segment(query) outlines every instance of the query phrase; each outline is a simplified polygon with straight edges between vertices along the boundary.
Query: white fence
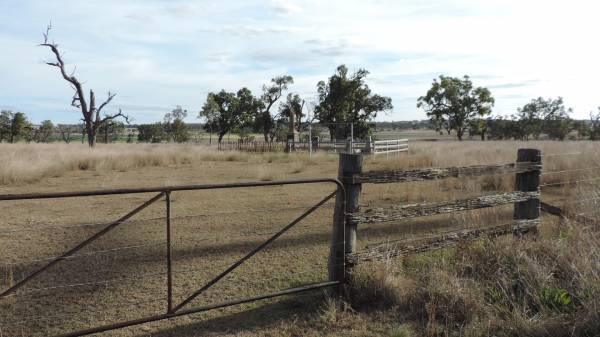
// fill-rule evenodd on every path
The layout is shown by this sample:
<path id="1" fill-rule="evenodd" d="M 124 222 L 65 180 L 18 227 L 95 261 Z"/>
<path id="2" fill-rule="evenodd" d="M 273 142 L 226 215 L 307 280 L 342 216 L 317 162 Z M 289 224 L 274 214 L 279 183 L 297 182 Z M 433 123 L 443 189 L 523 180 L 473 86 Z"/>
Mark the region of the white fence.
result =
<path id="1" fill-rule="evenodd" d="M 219 150 L 230 150 L 252 152 L 284 152 L 306 151 L 310 152 L 323 151 L 331 153 L 342 153 L 340 152 L 370 154 L 374 155 L 396 153 L 408 151 L 408 139 L 383 140 L 379 141 L 365 140 L 355 140 L 352 142 L 349 140 L 330 140 L 322 141 L 318 140 L 308 141 L 269 142 L 255 141 L 235 141 L 231 142 L 223 141 L 217 145 Z"/>
<path id="2" fill-rule="evenodd" d="M 408 151 L 409 146 L 408 143 L 408 139 L 397 139 L 393 140 L 389 140 L 373 141 L 370 152 L 374 155 L 378 155 L 383 154 L 389 155 L 391 153 L 396 153 Z"/>

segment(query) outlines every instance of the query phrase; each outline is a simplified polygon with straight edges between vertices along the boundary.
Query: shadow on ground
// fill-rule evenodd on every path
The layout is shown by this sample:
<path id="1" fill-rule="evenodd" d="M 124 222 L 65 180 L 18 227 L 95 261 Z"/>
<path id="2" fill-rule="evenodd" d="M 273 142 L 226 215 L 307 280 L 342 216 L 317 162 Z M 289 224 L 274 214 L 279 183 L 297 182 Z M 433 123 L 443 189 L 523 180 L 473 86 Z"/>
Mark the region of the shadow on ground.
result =
<path id="1" fill-rule="evenodd" d="M 279 323 L 287 321 L 293 321 L 296 327 L 299 321 L 306 321 L 311 319 L 325 304 L 326 298 L 324 292 L 312 292 L 312 293 L 293 296 L 281 299 L 275 299 L 276 302 L 267 303 L 255 308 L 231 314 L 224 314 L 220 317 L 205 319 L 198 317 L 197 322 L 189 323 L 180 323 L 179 325 L 150 333 L 152 337 L 187 337 L 195 336 L 231 334 L 236 335 L 245 332 L 253 332 L 271 327 L 277 327 Z M 132 334 L 137 337 L 148 336 L 148 332 L 141 332 Z M 195 319 L 193 314 L 191 319 Z"/>

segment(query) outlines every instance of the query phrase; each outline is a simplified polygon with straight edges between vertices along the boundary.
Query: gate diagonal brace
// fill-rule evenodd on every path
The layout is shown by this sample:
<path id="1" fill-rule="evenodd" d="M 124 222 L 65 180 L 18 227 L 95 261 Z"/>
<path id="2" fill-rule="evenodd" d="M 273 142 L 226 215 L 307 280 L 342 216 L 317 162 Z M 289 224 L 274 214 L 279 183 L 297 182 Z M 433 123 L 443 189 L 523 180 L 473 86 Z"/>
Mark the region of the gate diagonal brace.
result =
<path id="1" fill-rule="evenodd" d="M 5 297 L 13 293 L 36 277 L 37 276 L 61 261 L 73 255 L 88 245 L 109 232 L 158 200 L 163 197 L 164 193 L 162 192 L 155 196 L 117 220 L 111 223 L 103 229 L 93 235 L 73 248 L 48 263 L 1 293 L 0 298 Z"/>
<path id="2" fill-rule="evenodd" d="M 275 234 L 247 254 L 203 286 L 171 310 L 171 313 L 175 313 L 211 287 L 242 264 L 247 260 L 256 254 L 297 224 L 337 194 L 337 189 L 317 203 Z"/>

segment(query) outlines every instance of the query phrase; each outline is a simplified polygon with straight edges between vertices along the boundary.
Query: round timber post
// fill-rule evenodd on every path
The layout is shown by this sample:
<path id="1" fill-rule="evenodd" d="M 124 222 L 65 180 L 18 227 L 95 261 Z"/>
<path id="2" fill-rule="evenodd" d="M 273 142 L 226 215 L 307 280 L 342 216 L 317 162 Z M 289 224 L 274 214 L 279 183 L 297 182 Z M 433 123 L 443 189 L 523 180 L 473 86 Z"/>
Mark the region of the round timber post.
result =
<path id="1" fill-rule="evenodd" d="M 517 165 L 520 163 L 530 163 L 535 165 L 539 165 L 539 169 L 529 171 L 516 174 L 516 190 L 524 192 L 539 192 L 541 164 L 541 151 L 538 149 L 518 149 L 517 160 Z M 539 218 L 540 214 L 540 198 L 535 198 L 513 204 L 514 206 L 514 220 L 534 220 Z M 533 234 L 537 233 L 537 228 L 532 230 Z M 522 233 L 516 232 L 515 235 L 521 235 Z"/>
<path id="2" fill-rule="evenodd" d="M 338 176 L 344 187 L 345 199 L 341 195 L 341 191 L 338 191 L 336 198 L 333 220 L 333 228 L 332 239 L 328 264 L 329 270 L 329 279 L 333 281 L 340 281 L 342 284 L 346 282 L 351 266 L 346 265 L 345 255 L 355 253 L 356 249 L 356 237 L 357 223 L 349 219 L 348 214 L 359 211 L 359 199 L 362 186 L 360 183 L 354 183 L 353 177 L 358 174 L 362 173 L 362 166 L 363 158 L 361 154 L 341 153 L 339 156 L 339 167 Z"/>

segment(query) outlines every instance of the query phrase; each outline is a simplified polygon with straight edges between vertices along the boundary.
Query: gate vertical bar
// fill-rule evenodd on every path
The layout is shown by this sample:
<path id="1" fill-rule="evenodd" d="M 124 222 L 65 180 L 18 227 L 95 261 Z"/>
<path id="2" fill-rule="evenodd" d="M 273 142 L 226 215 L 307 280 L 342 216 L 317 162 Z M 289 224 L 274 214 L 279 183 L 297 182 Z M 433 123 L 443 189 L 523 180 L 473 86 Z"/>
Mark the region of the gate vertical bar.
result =
<path id="1" fill-rule="evenodd" d="M 166 229 L 167 251 L 167 313 L 171 313 L 172 309 L 172 256 L 171 217 L 171 204 L 170 191 L 165 191 L 166 209 Z"/>

